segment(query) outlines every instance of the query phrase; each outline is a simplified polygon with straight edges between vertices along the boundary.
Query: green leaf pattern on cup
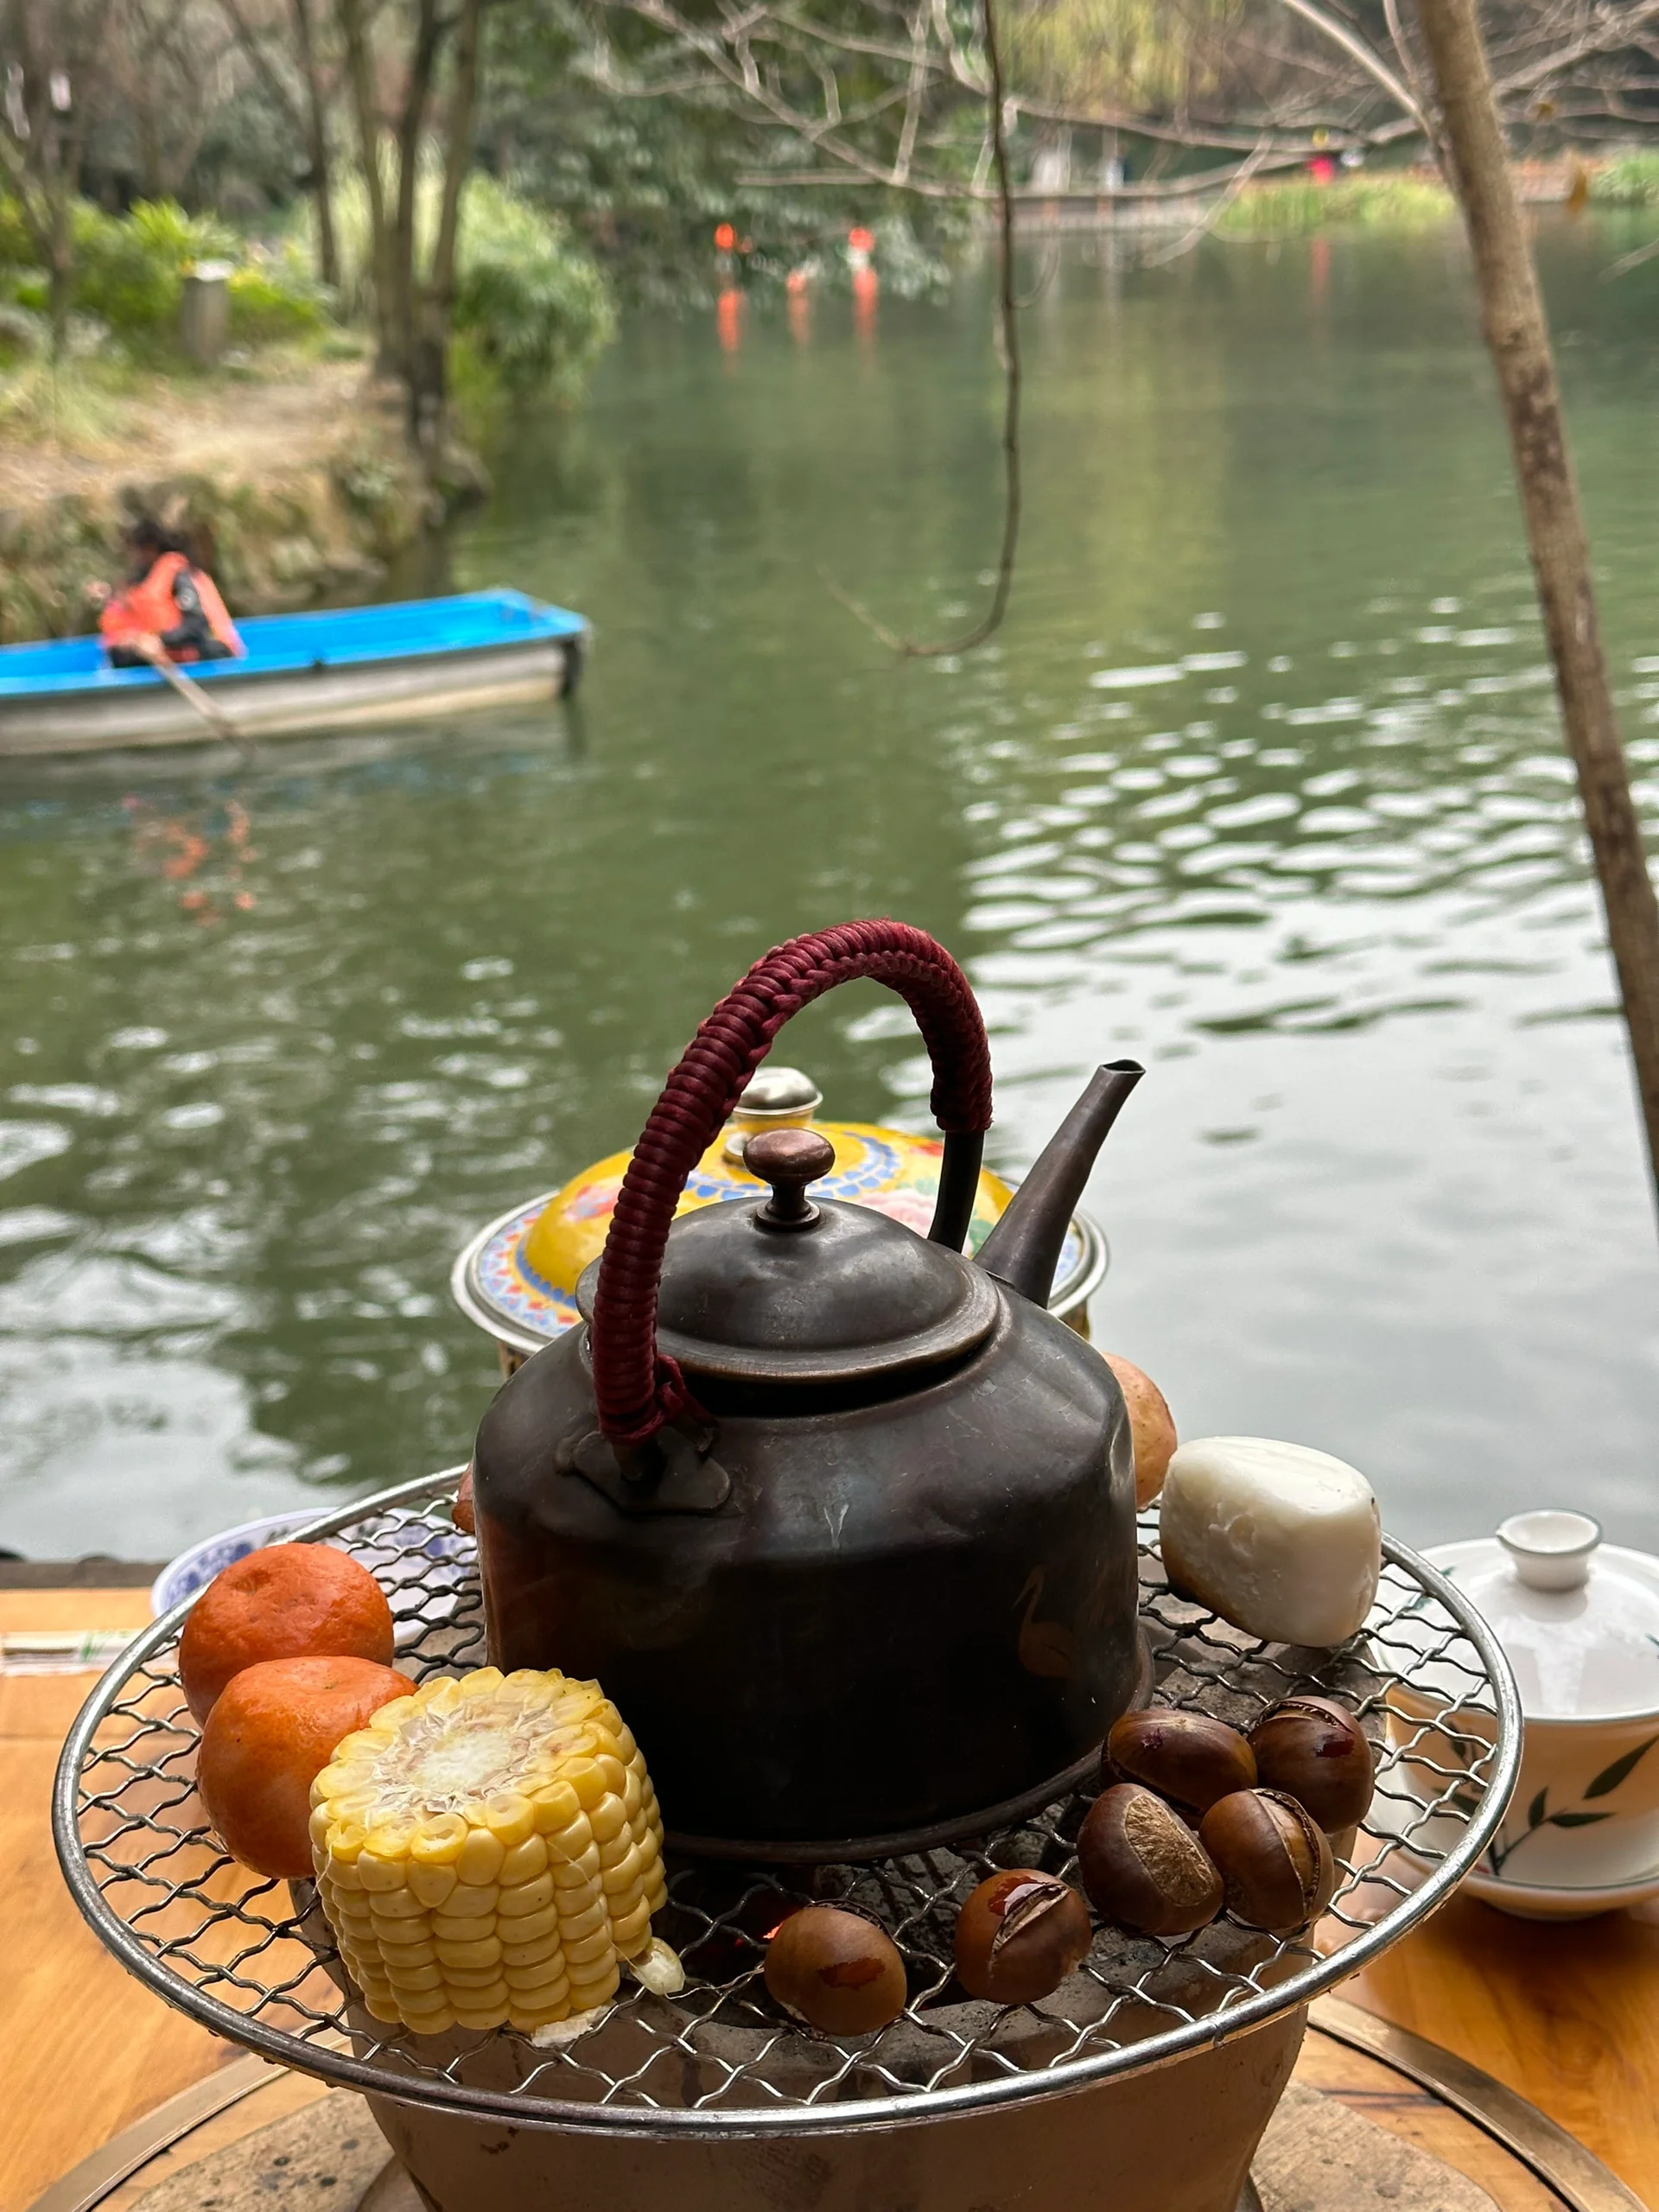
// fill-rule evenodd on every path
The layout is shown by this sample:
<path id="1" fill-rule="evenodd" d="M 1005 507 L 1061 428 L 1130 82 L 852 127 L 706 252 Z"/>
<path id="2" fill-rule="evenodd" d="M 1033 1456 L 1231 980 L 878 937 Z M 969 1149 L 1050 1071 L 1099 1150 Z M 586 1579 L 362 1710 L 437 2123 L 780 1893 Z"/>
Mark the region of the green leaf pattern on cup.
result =
<path id="1" fill-rule="evenodd" d="M 1504 1865 L 1531 1836 L 1549 1827 L 1567 1830 L 1591 1826 L 1614 1817 L 1612 1810 L 1549 1809 L 1548 1787 L 1537 1791 L 1528 1807 L 1525 1831 L 1507 1844 L 1494 1842 L 1486 1854 L 1493 1876 L 1501 1876 Z M 1584 1801 L 1606 1797 L 1617 1791 L 1659 1739 L 1656 1735 L 1620 1756 L 1594 1777 L 1584 1789 Z"/>

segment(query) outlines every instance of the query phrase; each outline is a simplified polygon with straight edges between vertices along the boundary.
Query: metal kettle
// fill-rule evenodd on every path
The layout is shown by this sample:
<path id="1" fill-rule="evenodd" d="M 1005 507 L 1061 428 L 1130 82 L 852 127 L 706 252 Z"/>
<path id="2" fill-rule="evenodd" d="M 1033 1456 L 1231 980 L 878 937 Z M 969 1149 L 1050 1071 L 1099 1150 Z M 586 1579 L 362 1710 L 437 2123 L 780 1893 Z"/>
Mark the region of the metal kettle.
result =
<path id="1" fill-rule="evenodd" d="M 657 1103 L 631 1162 L 604 1251 L 577 1286 L 584 1324 L 531 1357 L 497 1394 L 477 1433 L 473 1486 L 492 1662 L 600 1677 L 645 1749 L 671 1837 L 696 1852 L 810 1861 L 924 1848 L 1033 1811 L 1082 1777 L 1109 1725 L 1143 1690 L 1147 1662 L 1138 1632 L 1133 1454 L 1124 1402 L 1108 1364 L 1043 1306 L 1067 1224 L 1099 1147 L 1141 1069 L 1127 1061 L 1100 1068 L 973 1262 L 960 1253 L 991 1113 L 988 1044 L 969 986 L 949 953 L 918 929 L 882 919 L 800 937 L 765 957 L 704 1022 Z M 749 1140 L 745 1160 L 771 1195 L 673 1218 L 682 1186 L 789 1015 L 835 984 L 862 976 L 887 983 L 912 1007 L 933 1063 L 932 1111 L 946 1137 L 936 1213 L 928 1238 L 871 1210 L 810 1197 L 830 1148 L 815 1131 L 782 1128 Z"/>

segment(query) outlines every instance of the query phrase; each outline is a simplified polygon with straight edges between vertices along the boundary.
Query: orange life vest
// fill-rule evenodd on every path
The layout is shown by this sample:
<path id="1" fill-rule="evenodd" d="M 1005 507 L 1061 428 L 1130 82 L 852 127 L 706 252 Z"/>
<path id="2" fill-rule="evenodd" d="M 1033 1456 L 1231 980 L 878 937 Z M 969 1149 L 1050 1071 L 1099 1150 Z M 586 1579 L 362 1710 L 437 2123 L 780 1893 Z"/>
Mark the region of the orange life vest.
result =
<path id="1" fill-rule="evenodd" d="M 178 626 L 179 611 L 173 594 L 175 578 L 185 570 L 192 575 L 211 632 L 239 658 L 246 650 L 211 578 L 202 570 L 194 568 L 181 553 L 169 552 L 160 555 L 142 581 L 112 594 L 99 618 L 99 632 L 108 645 L 120 644 L 146 634 L 158 635 Z M 193 648 L 186 647 L 168 658 L 188 660 L 199 658 Z"/>

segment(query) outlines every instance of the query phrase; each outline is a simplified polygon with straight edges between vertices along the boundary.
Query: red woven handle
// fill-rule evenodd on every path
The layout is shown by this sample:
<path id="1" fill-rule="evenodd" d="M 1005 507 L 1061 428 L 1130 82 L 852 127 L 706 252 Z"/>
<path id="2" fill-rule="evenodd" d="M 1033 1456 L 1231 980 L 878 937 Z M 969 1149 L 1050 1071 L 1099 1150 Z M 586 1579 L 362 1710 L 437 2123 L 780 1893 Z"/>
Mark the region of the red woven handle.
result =
<path id="1" fill-rule="evenodd" d="M 655 1333 L 659 1274 L 666 1238 L 688 1176 L 731 1114 L 745 1084 L 766 1056 L 777 1033 L 793 1014 L 834 986 L 854 978 L 872 977 L 901 995 L 914 1013 L 933 1065 L 931 1109 L 944 1132 L 982 1133 L 991 1123 L 990 1056 L 982 1017 L 966 978 L 947 951 L 925 932 L 894 920 L 858 921 L 798 938 L 766 954 L 702 1023 L 652 1112 L 626 1173 L 601 1258 L 591 1327 L 592 1364 L 601 1429 L 614 1446 L 640 1445 L 687 1404 L 687 1392 L 676 1363 L 657 1353 Z"/>

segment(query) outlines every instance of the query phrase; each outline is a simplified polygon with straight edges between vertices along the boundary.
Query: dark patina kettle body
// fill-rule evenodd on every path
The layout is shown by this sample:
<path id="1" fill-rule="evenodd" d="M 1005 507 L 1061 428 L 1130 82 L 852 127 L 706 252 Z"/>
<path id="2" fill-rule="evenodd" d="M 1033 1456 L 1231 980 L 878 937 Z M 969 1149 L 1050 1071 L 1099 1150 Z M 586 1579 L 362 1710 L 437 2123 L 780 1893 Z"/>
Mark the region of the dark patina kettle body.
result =
<path id="1" fill-rule="evenodd" d="M 966 979 L 935 941 L 903 925 L 874 921 L 813 934 L 769 954 L 704 1024 L 657 1104 L 631 1162 L 605 1251 L 578 1287 L 585 1324 L 531 1357 L 500 1390 L 478 1433 L 473 1486 L 493 1662 L 599 1676 L 645 1750 L 671 1834 L 693 1847 L 811 1859 L 946 1840 L 1034 1808 L 1062 1789 L 1142 1688 L 1131 1440 L 1123 1401 L 1109 1366 L 1043 1306 L 1068 1219 L 1099 1145 L 1140 1069 L 1102 1068 L 974 1262 L 960 1253 L 989 1115 L 988 1050 Z M 933 1110 L 946 1135 L 937 1215 L 928 1239 L 871 1210 L 808 1197 L 833 1156 L 821 1135 L 796 1128 L 751 1139 L 747 1162 L 772 1193 L 671 1219 L 683 1184 L 789 1014 L 832 984 L 861 975 L 889 983 L 915 1011 L 934 1064 Z"/>

